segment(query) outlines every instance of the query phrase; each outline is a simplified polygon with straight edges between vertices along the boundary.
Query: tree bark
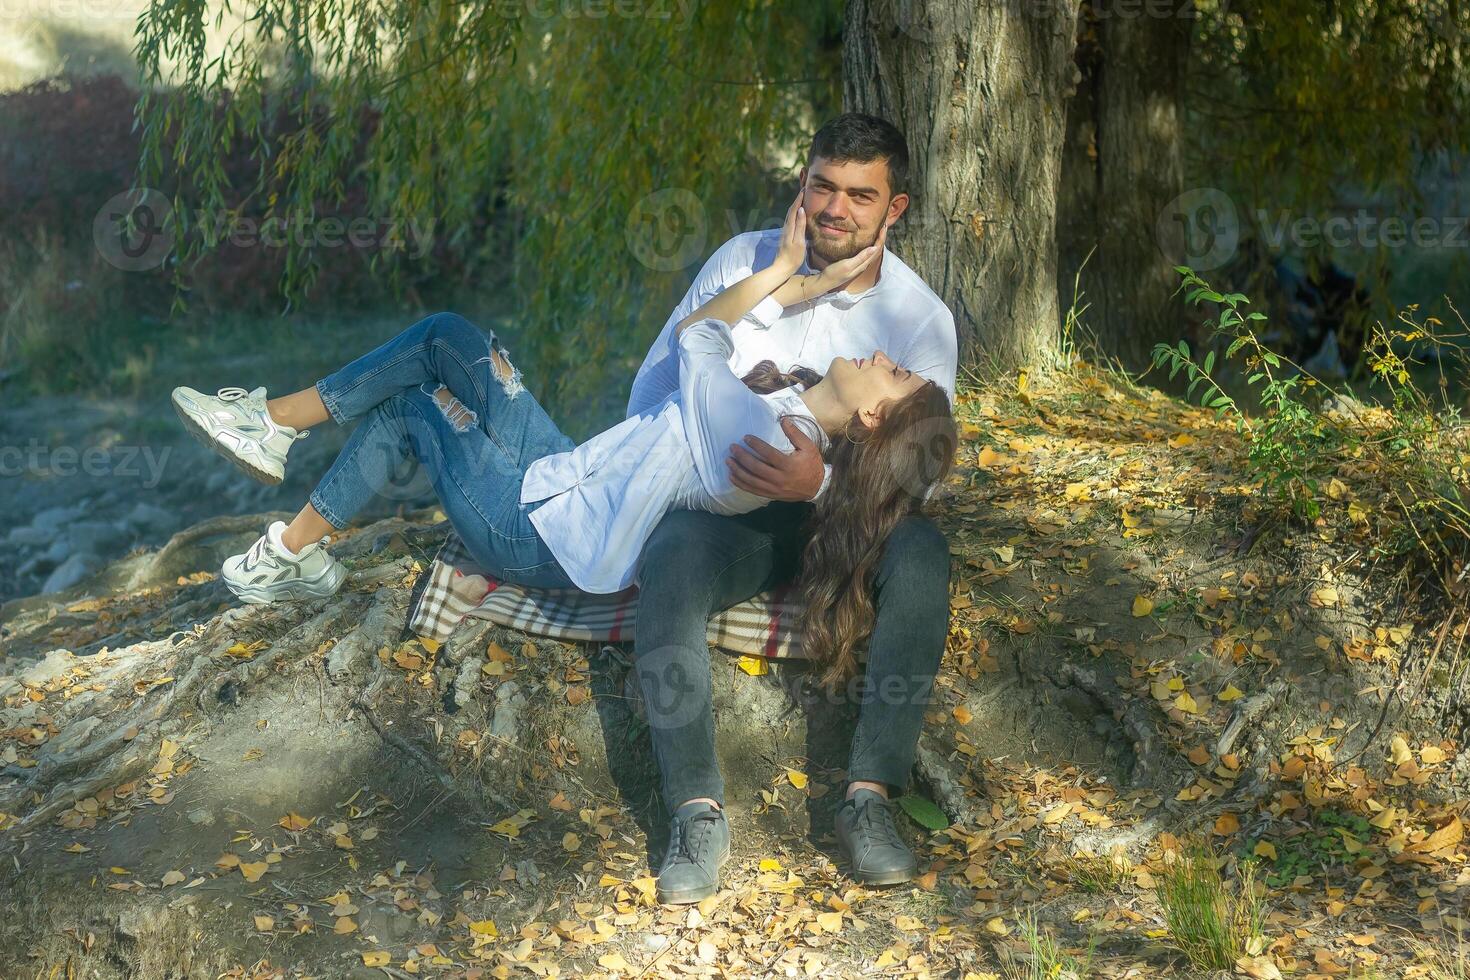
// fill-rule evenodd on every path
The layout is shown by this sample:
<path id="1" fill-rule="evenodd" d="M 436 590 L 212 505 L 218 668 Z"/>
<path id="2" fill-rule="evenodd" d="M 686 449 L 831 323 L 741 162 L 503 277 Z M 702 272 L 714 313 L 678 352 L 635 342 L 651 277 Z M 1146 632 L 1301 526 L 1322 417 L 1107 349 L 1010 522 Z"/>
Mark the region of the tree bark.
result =
<path id="1" fill-rule="evenodd" d="M 910 146 L 912 203 L 890 238 L 890 245 L 944 300 L 955 316 L 963 365 L 1007 369 L 1038 361 L 1054 350 L 1058 336 L 1056 208 L 1065 126 L 1065 102 L 1075 83 L 1076 6 L 1070 0 L 848 0 L 844 31 L 844 97 L 847 109 L 885 117 L 903 131 Z"/>
<path id="2" fill-rule="evenodd" d="M 1083 320 L 1103 349 L 1134 370 L 1147 365 L 1154 343 L 1176 341 L 1182 322 L 1182 308 L 1172 295 L 1178 284 L 1168 240 L 1174 232 L 1168 210 L 1183 190 L 1182 134 L 1184 77 L 1192 22 L 1190 4 L 1140 4 L 1133 0 L 1084 0 L 1076 58 L 1082 80 L 1068 107 L 1059 219 L 1059 291 L 1064 309 L 1080 290 L 1082 303 L 1089 306 Z"/>

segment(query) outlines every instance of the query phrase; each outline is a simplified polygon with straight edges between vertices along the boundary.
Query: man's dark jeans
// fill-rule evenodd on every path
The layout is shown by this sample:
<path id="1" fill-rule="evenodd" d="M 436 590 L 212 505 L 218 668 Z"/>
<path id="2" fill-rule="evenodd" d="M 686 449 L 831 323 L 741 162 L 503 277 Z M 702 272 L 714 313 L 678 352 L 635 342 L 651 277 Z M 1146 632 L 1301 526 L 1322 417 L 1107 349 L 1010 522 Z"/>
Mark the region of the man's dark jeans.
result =
<path id="1" fill-rule="evenodd" d="M 811 505 L 776 503 L 752 513 L 733 518 L 701 512 L 675 511 L 666 516 L 645 546 L 641 567 L 635 662 L 667 806 L 671 812 L 687 800 L 707 797 L 724 804 L 723 783 L 715 752 L 707 621 L 712 614 L 796 577 L 805 540 L 802 527 Z M 875 579 L 876 624 L 868 645 L 866 668 L 845 688 L 861 706 L 848 766 L 848 779 L 883 783 L 901 790 L 908 784 L 918 738 L 948 631 L 949 548 L 945 537 L 927 517 L 904 518 L 888 540 Z"/>

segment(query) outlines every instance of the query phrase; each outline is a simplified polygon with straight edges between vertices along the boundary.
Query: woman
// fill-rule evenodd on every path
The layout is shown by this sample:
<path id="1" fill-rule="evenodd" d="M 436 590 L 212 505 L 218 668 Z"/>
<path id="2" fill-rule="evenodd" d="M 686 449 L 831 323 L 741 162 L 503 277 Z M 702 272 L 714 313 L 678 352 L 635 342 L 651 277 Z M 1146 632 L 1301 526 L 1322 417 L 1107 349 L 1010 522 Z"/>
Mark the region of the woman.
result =
<path id="1" fill-rule="evenodd" d="M 189 431 L 258 480 L 280 483 L 289 446 L 313 424 L 364 418 L 291 524 L 275 521 L 245 553 L 227 558 L 221 576 L 232 592 L 248 603 L 331 595 L 341 586 L 345 570 L 323 547 L 411 455 L 424 465 L 448 518 L 472 555 L 499 579 L 534 587 L 576 587 L 589 592 L 618 592 L 634 582 L 642 547 L 662 516 L 675 507 L 738 515 L 768 503 L 732 485 L 724 461 L 729 446 L 752 433 L 784 452 L 793 448 L 779 422 L 789 416 L 808 426 L 829 455 L 834 473 L 820 504 L 804 577 L 809 602 L 807 627 L 829 669 L 851 664 L 852 626 L 872 619 L 864 580 L 888 533 L 944 475 L 956 440 L 948 400 L 941 388 L 895 365 L 881 351 L 868 358 L 834 358 L 824 378 L 803 369 L 784 376 L 766 361 L 741 380 L 728 367 L 733 348 L 728 327 L 772 294 L 784 306 L 842 286 L 880 255 L 884 240 L 814 276 L 796 276 L 805 255 L 805 218 L 799 195 L 787 214 L 778 255 L 773 263 L 714 297 L 680 323 L 673 335 L 680 372 L 679 389 L 653 411 L 629 418 L 578 446 L 565 437 L 525 389 L 495 340 L 453 313 L 430 316 L 310 388 L 267 402 L 264 390 L 222 389 L 216 397 L 178 387 L 172 399 Z M 941 464 L 927 477 L 916 471 L 913 434 L 920 430 L 931 447 L 937 426 L 948 439 Z"/>

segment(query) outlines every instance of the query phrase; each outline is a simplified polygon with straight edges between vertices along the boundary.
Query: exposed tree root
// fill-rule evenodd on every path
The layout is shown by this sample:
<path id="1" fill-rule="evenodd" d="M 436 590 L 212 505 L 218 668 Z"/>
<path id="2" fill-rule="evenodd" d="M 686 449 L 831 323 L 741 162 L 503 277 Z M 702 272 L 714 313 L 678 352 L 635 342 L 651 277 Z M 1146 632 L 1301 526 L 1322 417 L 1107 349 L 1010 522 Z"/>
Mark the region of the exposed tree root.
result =
<path id="1" fill-rule="evenodd" d="M 359 695 L 352 701 L 352 705 L 385 742 L 401 752 L 435 779 L 448 792 L 463 801 L 477 819 L 484 820 L 488 818 L 488 814 L 476 792 L 467 791 L 466 787 L 426 752 L 392 730 L 375 715 L 374 706 L 387 678 L 378 678 L 370 688 Z M 505 806 L 511 805 L 493 791 L 481 785 L 480 792 Z"/>
<path id="2" fill-rule="evenodd" d="M 1129 774 L 1129 781 L 1135 785 L 1147 785 L 1162 789 L 1159 783 L 1164 780 L 1164 761 L 1158 743 L 1156 722 L 1152 715 L 1150 706 L 1137 700 L 1125 700 L 1119 693 L 1100 682 L 1095 671 L 1069 663 L 1061 663 L 1057 669 L 1055 679 L 1051 682 L 1060 687 L 1074 687 L 1084 692 L 1110 712 L 1113 718 L 1133 741 L 1133 757 Z"/>

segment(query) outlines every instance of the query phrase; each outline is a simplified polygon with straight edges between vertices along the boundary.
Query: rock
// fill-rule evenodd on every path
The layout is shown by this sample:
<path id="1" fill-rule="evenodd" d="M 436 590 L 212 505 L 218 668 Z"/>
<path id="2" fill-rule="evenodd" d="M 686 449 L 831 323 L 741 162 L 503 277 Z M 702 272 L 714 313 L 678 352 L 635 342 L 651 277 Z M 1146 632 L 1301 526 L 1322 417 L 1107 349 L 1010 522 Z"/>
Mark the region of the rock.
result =
<path id="1" fill-rule="evenodd" d="M 76 659 L 70 651 L 63 649 L 56 649 L 47 653 L 43 659 L 19 674 L 18 679 L 22 685 L 30 687 L 42 687 L 61 676 L 72 667 Z"/>
<path id="2" fill-rule="evenodd" d="M 55 537 L 50 546 L 39 557 L 43 564 L 53 567 L 65 561 L 73 552 L 78 550 L 68 538 L 64 536 Z"/>
<path id="3" fill-rule="evenodd" d="M 145 502 L 137 502 L 123 519 L 125 523 L 135 528 L 151 531 L 159 531 L 166 530 L 174 526 L 177 521 L 176 516 L 169 511 Z"/>
<path id="4" fill-rule="evenodd" d="M 464 707 L 474 699 L 478 691 L 479 681 L 481 673 L 480 664 L 477 660 L 468 658 L 463 661 L 453 682 L 453 701 L 459 707 Z"/>
<path id="5" fill-rule="evenodd" d="M 33 548 L 45 545 L 55 537 L 53 532 L 43 528 L 39 528 L 32 525 L 19 525 L 11 529 L 6 538 L 7 545 L 13 547 L 29 547 Z"/>
<path id="6" fill-rule="evenodd" d="M 1323 412 L 1338 412 L 1351 417 L 1356 415 L 1364 410 L 1364 404 L 1349 394 L 1333 394 L 1324 399 L 1321 406 Z"/>
<path id="7" fill-rule="evenodd" d="M 64 525 L 80 517 L 85 511 L 85 507 L 80 504 L 70 506 L 56 506 L 44 509 L 38 513 L 32 518 L 31 525 L 36 528 L 51 532 L 57 532 Z"/>
<path id="8" fill-rule="evenodd" d="M 66 534 L 72 545 L 72 551 L 105 552 L 121 546 L 128 540 L 129 535 L 125 527 L 107 521 L 97 520 L 76 521 L 65 528 Z"/>
<path id="9" fill-rule="evenodd" d="M 515 681 L 505 681 L 495 689 L 495 706 L 489 732 L 492 737 L 501 740 L 502 744 L 519 744 L 518 737 L 521 713 L 526 704 L 526 699 L 519 686 Z M 498 745 L 494 752 L 501 751 Z"/>
<path id="10" fill-rule="evenodd" d="M 40 591 L 44 593 L 60 592 L 77 584 L 96 568 L 98 561 L 93 554 L 74 554 L 52 571 L 45 581 Z"/>

